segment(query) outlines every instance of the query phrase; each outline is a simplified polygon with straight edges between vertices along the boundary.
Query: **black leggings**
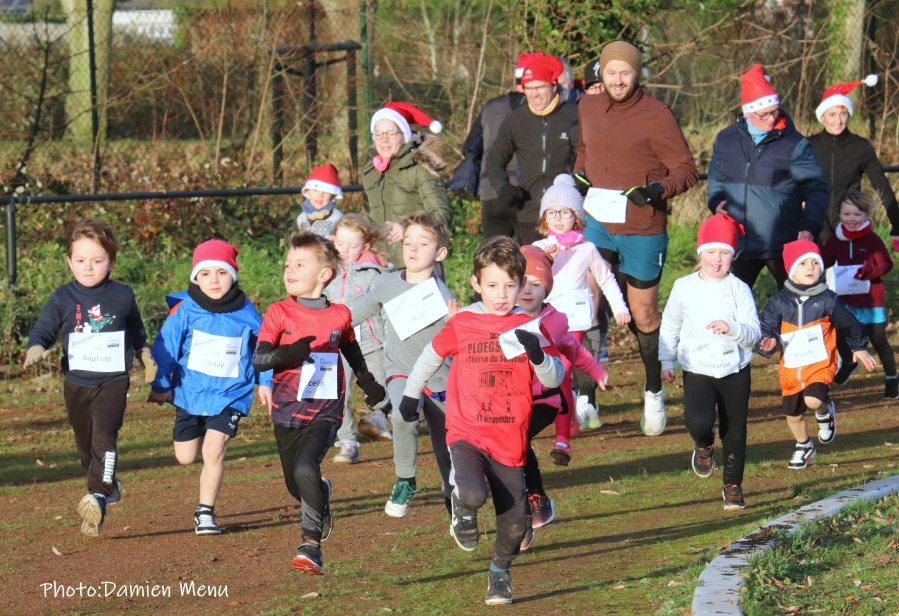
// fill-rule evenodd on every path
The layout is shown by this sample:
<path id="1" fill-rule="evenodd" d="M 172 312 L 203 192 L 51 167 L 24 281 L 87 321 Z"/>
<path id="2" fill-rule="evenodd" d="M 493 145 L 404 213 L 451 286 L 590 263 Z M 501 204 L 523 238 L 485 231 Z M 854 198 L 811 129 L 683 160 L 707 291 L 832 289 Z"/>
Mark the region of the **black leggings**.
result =
<path id="1" fill-rule="evenodd" d="M 558 411 L 556 407 L 544 404 L 536 404 L 533 408 L 528 434 L 528 447 L 524 469 L 526 486 L 528 495 L 545 495 L 542 479 L 537 458 L 530 441 L 544 429 L 554 423 Z M 575 412 L 571 408 L 568 412 Z"/>
<path id="2" fill-rule="evenodd" d="M 274 431 L 286 485 L 291 495 L 302 503 L 302 527 L 304 535 L 315 541 L 321 541 L 323 515 L 325 504 L 325 485 L 321 477 L 321 463 L 329 448 L 333 445 L 340 424 L 323 420 L 319 420 L 301 428 L 288 428 L 274 424 Z"/>
<path id="3" fill-rule="evenodd" d="M 747 424 L 751 384 L 751 367 L 747 366 L 738 372 L 720 379 L 683 371 L 684 411 L 685 425 L 697 448 L 711 448 L 715 441 L 714 428 L 717 408 L 720 435 L 724 457 L 723 480 L 724 484 L 741 485 L 745 463 Z"/>
<path id="4" fill-rule="evenodd" d="M 883 366 L 885 375 L 891 377 L 896 375 L 896 362 L 894 352 L 888 340 L 886 330 L 887 322 L 874 324 L 865 324 L 867 334 L 871 344 L 875 350 Z M 853 355 L 852 351 L 844 337 L 837 335 L 837 345 L 840 356 L 844 365 L 853 362 Z"/>
<path id="5" fill-rule="evenodd" d="M 762 259 L 734 259 L 731 266 L 731 272 L 739 279 L 744 282 L 752 289 L 758 277 L 763 269 L 767 267 L 774 279 L 779 290 L 783 288 L 788 276 L 783 260 L 780 256 L 776 258 Z"/>

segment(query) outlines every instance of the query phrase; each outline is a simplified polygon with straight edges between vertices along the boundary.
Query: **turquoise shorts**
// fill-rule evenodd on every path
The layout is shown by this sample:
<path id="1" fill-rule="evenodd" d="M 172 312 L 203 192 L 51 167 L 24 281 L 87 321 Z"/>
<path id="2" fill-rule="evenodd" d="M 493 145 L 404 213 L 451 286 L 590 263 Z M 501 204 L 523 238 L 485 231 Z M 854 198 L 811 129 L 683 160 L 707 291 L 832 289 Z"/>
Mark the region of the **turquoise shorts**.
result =
<path id="1" fill-rule="evenodd" d="M 877 324 L 886 322 L 886 316 L 885 307 L 861 307 L 847 306 L 859 322 L 866 324 Z"/>
<path id="2" fill-rule="evenodd" d="M 603 225 L 591 217 L 587 218 L 587 226 L 584 232 L 586 239 L 596 245 L 602 255 L 613 267 L 617 264 L 620 272 L 626 275 L 631 286 L 638 288 L 647 288 L 658 284 L 667 255 L 668 240 L 667 232 L 653 235 L 611 235 Z"/>

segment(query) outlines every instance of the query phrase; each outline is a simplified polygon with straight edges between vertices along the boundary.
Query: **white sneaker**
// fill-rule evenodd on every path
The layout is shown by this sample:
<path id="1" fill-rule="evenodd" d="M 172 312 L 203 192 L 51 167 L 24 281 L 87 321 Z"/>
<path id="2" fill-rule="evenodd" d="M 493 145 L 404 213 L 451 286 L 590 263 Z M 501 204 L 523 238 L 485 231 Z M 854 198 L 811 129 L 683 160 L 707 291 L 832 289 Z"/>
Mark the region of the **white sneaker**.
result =
<path id="1" fill-rule="evenodd" d="M 374 410 L 371 414 L 360 416 L 358 423 L 357 430 L 362 434 L 373 440 L 383 440 L 392 441 L 392 433 L 387 419 L 383 412 Z"/>
<path id="2" fill-rule="evenodd" d="M 577 397 L 576 406 L 578 419 L 582 427 L 589 429 L 595 429 L 601 427 L 602 424 L 598 416 L 598 411 L 596 407 L 590 403 L 587 395 L 582 395 Z"/>
<path id="3" fill-rule="evenodd" d="M 816 420 L 818 424 L 818 433 L 819 443 L 824 444 L 828 444 L 833 441 L 837 430 L 835 415 L 835 405 L 833 400 L 830 400 L 823 414 L 816 413 Z"/>
<path id="4" fill-rule="evenodd" d="M 656 436 L 661 435 L 666 425 L 667 420 L 665 410 L 665 391 L 664 386 L 659 393 L 647 392 L 644 384 L 644 414 L 640 422 L 641 428 L 645 435 L 650 436 Z"/>
<path id="5" fill-rule="evenodd" d="M 359 462 L 360 458 L 359 459 L 358 446 L 354 442 L 348 441 L 343 441 L 341 445 L 340 450 L 333 458 L 333 462 L 341 464 L 354 464 Z"/>

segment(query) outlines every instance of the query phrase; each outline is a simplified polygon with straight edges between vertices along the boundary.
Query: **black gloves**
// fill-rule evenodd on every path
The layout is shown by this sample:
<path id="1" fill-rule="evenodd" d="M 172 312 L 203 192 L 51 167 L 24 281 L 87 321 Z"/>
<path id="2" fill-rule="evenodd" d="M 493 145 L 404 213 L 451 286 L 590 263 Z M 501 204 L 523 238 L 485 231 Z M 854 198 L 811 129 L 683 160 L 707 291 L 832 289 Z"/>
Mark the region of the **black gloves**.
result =
<path id="1" fill-rule="evenodd" d="M 575 182 L 575 186 L 579 193 L 585 198 L 587 194 L 592 185 L 586 177 L 585 172 L 574 174 Z"/>
<path id="2" fill-rule="evenodd" d="M 529 361 L 535 366 L 540 365 L 544 362 L 545 354 L 541 348 L 539 338 L 534 334 L 522 329 L 516 329 L 515 334 L 518 340 L 525 348 Z"/>
<path id="3" fill-rule="evenodd" d="M 522 209 L 527 199 L 526 194 L 520 187 L 517 187 L 510 184 L 506 184 L 502 188 L 499 194 L 498 199 L 502 205 L 509 208 L 514 207 L 518 209 Z"/>
<path id="4" fill-rule="evenodd" d="M 651 203 L 660 201 L 664 189 L 658 182 L 650 182 L 647 186 L 639 187 L 634 187 L 621 194 L 626 196 L 636 205 L 641 207 Z"/>
<path id="5" fill-rule="evenodd" d="M 369 407 L 373 407 L 385 399 L 386 393 L 385 389 L 378 383 L 370 372 L 364 372 L 357 376 L 357 384 L 365 395 L 365 402 Z"/>
<path id="6" fill-rule="evenodd" d="M 399 410 L 404 421 L 409 422 L 413 422 L 418 421 L 419 417 L 418 406 L 419 400 L 408 396 L 404 395 L 402 401 L 401 401 Z"/>
<path id="7" fill-rule="evenodd" d="M 307 336 L 287 345 L 279 347 L 275 352 L 275 359 L 279 365 L 290 365 L 304 363 L 310 360 L 310 354 L 311 350 L 310 343 L 315 340 L 316 336 Z"/>

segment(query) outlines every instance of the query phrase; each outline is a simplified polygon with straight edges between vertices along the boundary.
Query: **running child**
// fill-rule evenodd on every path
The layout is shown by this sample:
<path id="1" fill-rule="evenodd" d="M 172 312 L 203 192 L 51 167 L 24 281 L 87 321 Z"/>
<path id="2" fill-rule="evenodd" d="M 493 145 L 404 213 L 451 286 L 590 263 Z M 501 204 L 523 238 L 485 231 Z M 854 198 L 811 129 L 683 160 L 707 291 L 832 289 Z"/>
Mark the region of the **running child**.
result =
<path id="1" fill-rule="evenodd" d="M 171 310 L 154 342 L 152 353 L 159 368 L 147 401 L 159 404 L 169 402 L 177 408 L 173 436 L 175 457 L 181 465 L 191 465 L 202 451 L 203 469 L 200 476 L 199 502 L 194 512 L 195 534 L 200 535 L 217 535 L 222 533 L 216 521 L 215 504 L 222 484 L 225 455 L 230 440 L 236 436 L 240 420 L 248 415 L 254 392 L 254 384 L 259 383 L 262 403 L 267 405 L 272 385 L 271 370 L 260 374 L 254 370 L 252 361 L 262 320 L 238 284 L 237 248 L 223 241 L 212 239 L 198 245 L 193 254 L 193 265 L 188 289 L 167 297 Z"/>
<path id="2" fill-rule="evenodd" d="M 541 324 L 550 334 L 560 355 L 566 375 L 559 388 L 547 389 L 536 377 L 533 383 L 532 393 L 534 402 L 528 434 L 527 456 L 524 469 L 530 510 L 531 528 L 537 529 L 555 520 L 554 501 L 548 497 L 544 488 L 537 458 L 531 442 L 544 428 L 555 422 L 557 437 L 551 454 L 556 464 L 567 466 L 570 460 L 570 447 L 568 442 L 560 440 L 560 433 L 565 431 L 557 426 L 559 422 L 570 424 L 569 416 L 573 416 L 574 403 L 570 377 L 573 366 L 589 375 L 604 392 L 609 375 L 595 358 L 568 330 L 568 320 L 566 315 L 543 301 L 553 291 L 552 257 L 537 247 L 525 246 L 520 249 L 526 260 L 525 282 L 518 297 L 518 305 L 529 317 L 541 317 Z M 522 550 L 527 549 L 533 540 L 533 533 L 529 533 L 522 545 Z"/>
<path id="3" fill-rule="evenodd" d="M 496 513 L 496 541 L 488 579 L 487 604 L 507 604 L 512 602 L 510 564 L 517 557 L 528 530 L 524 469 L 533 401 L 531 387 L 535 376 L 548 388 L 560 387 L 564 377 L 564 369 L 545 327 L 540 326 L 540 333 L 550 342 L 545 353 L 538 335 L 520 328 L 535 320 L 531 316 L 513 313 L 525 279 L 526 263 L 517 243 L 508 237 L 499 236 L 483 241 L 475 255 L 471 284 L 482 297 L 481 306 L 459 312 L 424 349 L 409 377 L 399 409 L 405 417 L 417 413 L 420 395 L 429 378 L 442 368 L 445 357 L 453 356 L 447 392 L 446 439 L 451 453 L 453 480 L 451 533 L 462 550 L 473 551 L 478 545 L 480 534 L 476 513 L 486 502 L 489 487 Z"/>
<path id="4" fill-rule="evenodd" d="M 122 426 L 130 380 L 129 373 L 138 351 L 145 370 L 145 381 L 150 382 L 155 378 L 156 366 L 147 345 L 146 334 L 132 287 L 110 280 L 120 246 L 119 241 L 108 226 L 93 218 L 80 220 L 73 230 L 67 246 L 67 262 L 75 280 L 56 289 L 45 305 L 28 338 L 24 366 L 28 367 L 53 355 L 49 349 L 60 335 L 64 354 L 61 364 L 64 376 L 64 396 L 68 418 L 83 467 L 87 470 L 87 494 L 80 499 L 76 509 L 82 519 L 81 534 L 98 537 L 105 517 L 107 505 L 117 504 L 121 496 L 121 484 L 116 475 L 118 459 L 117 436 Z"/>
<path id="5" fill-rule="evenodd" d="M 423 349 L 444 326 L 449 309 L 455 305 L 455 296 L 435 273 L 436 266 L 446 258 L 449 239 L 446 227 L 441 220 L 432 214 L 421 211 L 401 219 L 403 227 L 403 257 L 406 269 L 384 274 L 376 279 L 370 292 L 352 308 L 353 326 L 360 325 L 383 310 L 386 314 L 387 335 L 384 350 L 384 365 L 388 394 L 392 408 L 394 461 L 397 478 L 392 492 L 385 506 L 385 514 L 394 517 L 404 517 L 417 490 L 417 467 L 418 433 L 421 420 L 417 412 L 404 416 L 397 411 L 402 398 L 406 380 Z M 444 366 L 429 378 L 419 405 L 428 426 L 448 512 L 452 488 L 449 481 L 450 459 L 445 440 L 445 396 L 449 366 Z"/>
<path id="6" fill-rule="evenodd" d="M 715 468 L 714 455 L 716 407 L 724 460 L 722 493 L 725 510 L 745 509 L 742 487 L 745 461 L 753 350 L 761 337 L 758 315 L 751 289 L 729 271 L 736 250 L 738 235 L 743 233 L 743 227 L 727 215 L 719 214 L 704 221 L 698 231 L 697 248 L 701 269 L 676 281 L 664 311 L 660 328 L 659 355 L 663 377 L 669 384 L 675 380 L 675 360 L 679 361 L 683 369 L 684 417 L 686 427 L 695 444 L 692 460 L 693 471 L 701 478 L 711 477 Z"/>
<path id="7" fill-rule="evenodd" d="M 302 194 L 305 198 L 301 205 L 302 210 L 297 219 L 297 226 L 299 231 L 310 231 L 324 237 L 332 237 L 336 223 L 343 217 L 343 213 L 336 208 L 336 201 L 343 198 L 342 190 L 339 182 L 337 169 L 332 163 L 314 167 L 302 190 Z"/>
<path id="8" fill-rule="evenodd" d="M 853 314 L 865 327 L 868 338 L 879 356 L 885 375 L 884 399 L 899 399 L 899 376 L 897 376 L 895 355 L 886 335 L 887 318 L 885 309 L 883 277 L 893 268 L 892 258 L 883 241 L 873 230 L 870 220 L 870 215 L 875 203 L 872 198 L 860 191 L 854 191 L 847 194 L 840 208 L 840 222 L 821 251 L 825 269 L 834 266 L 835 291 Z M 841 360 L 841 366 L 834 378 L 834 384 L 843 386 L 860 365 L 852 360 L 852 352 L 844 339 L 838 336 L 837 345 Z"/>
<path id="9" fill-rule="evenodd" d="M 350 310 L 343 305 L 332 304 L 321 294 L 340 269 L 339 255 L 331 242 L 311 232 L 299 232 L 291 236 L 283 277 L 288 298 L 271 305 L 264 316 L 253 361 L 257 371 L 274 370 L 272 392 L 260 387 L 260 398 L 268 404 L 287 489 L 302 505 L 302 542 L 292 563 L 293 568 L 312 574 L 323 575 L 324 567 L 320 543 L 330 535 L 332 523 L 330 506 L 331 482 L 321 477 L 321 462 L 332 445 L 342 421 L 346 395 L 345 376 L 339 354 L 343 355 L 357 376 L 357 383 L 366 395 L 366 404 L 378 404 L 387 395 L 368 370 L 350 322 Z"/>
<path id="10" fill-rule="evenodd" d="M 324 294 L 332 303 L 343 304 L 352 309 L 372 288 L 376 279 L 382 274 L 392 271 L 384 253 L 373 249 L 376 242 L 385 241 L 385 236 L 376 229 L 373 224 L 356 214 L 347 214 L 337 222 L 334 228 L 334 243 L 340 257 L 340 272 L 334 283 L 325 287 Z M 368 369 L 380 384 L 385 384 L 384 355 L 385 326 L 383 317 L 379 311 L 355 328 L 356 336 L 365 358 Z M 339 463 L 354 464 L 359 461 L 359 451 L 353 419 L 351 397 L 348 392 L 342 426 L 336 435 L 340 451 L 333 457 L 333 461 Z M 361 417 L 358 423 L 358 431 L 375 440 L 392 440 L 392 434 L 384 410 L 376 409 L 370 415 Z M 349 393 L 353 374 L 352 369 L 343 361 Z"/>
<path id="11" fill-rule="evenodd" d="M 853 361 L 860 361 L 870 372 L 876 364 L 866 350 L 868 340 L 863 327 L 837 295 L 828 289 L 823 276 L 823 258 L 816 244 L 808 240 L 798 240 L 784 245 L 783 258 L 789 277 L 783 289 L 771 299 L 760 315 L 762 338 L 759 344 L 760 353 L 769 358 L 777 346 L 781 346 L 780 381 L 783 395 L 782 410 L 796 443 L 795 449 L 788 465 L 790 469 L 804 469 L 817 452 L 814 441 L 809 437 L 804 414 L 807 409 L 815 412 L 819 443 L 828 445 L 835 438 L 837 430 L 834 404 L 828 394 L 838 367 L 839 355 L 836 346 L 836 336 L 844 337 L 853 353 Z"/>
<path id="12" fill-rule="evenodd" d="M 537 230 L 548 237 L 533 244 L 553 256 L 553 293 L 545 299 L 568 316 L 570 330 L 578 342 L 583 342 L 587 330 L 591 329 L 594 317 L 594 302 L 591 296 L 587 274 L 591 274 L 608 301 L 619 325 L 630 324 L 631 317 L 615 277 L 600 255 L 595 245 L 578 232 L 586 227 L 583 198 L 576 188 L 574 178 L 567 174 L 560 174 L 541 199 L 540 220 Z M 595 404 L 595 384 L 582 388 L 577 393 L 576 409 L 582 425 L 597 429 L 600 425 Z M 556 441 L 568 442 L 568 433 L 560 423 Z M 579 383 L 589 381 L 578 377 Z"/>

